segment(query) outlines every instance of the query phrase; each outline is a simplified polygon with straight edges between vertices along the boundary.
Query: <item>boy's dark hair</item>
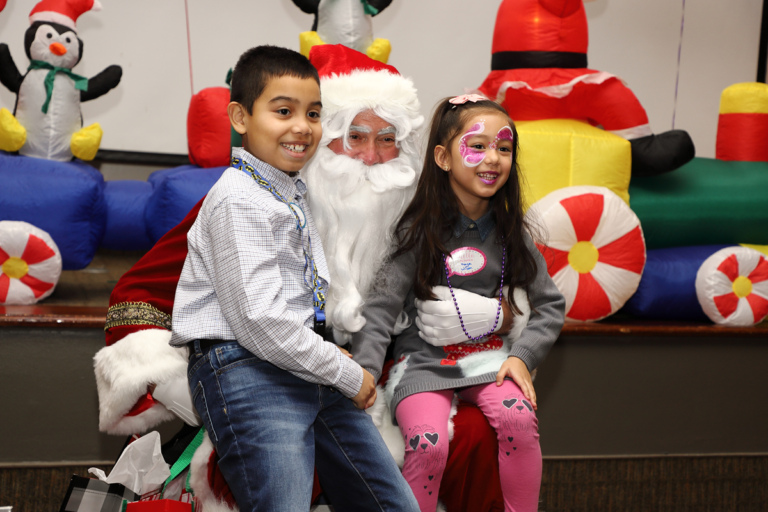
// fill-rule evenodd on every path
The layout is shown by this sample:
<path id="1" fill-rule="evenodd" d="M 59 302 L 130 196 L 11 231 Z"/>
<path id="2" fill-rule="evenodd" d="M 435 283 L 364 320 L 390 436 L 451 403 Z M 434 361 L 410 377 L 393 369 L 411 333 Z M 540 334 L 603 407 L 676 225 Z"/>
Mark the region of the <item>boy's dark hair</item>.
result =
<path id="1" fill-rule="evenodd" d="M 231 82 L 231 101 L 236 102 L 244 106 L 249 114 L 251 114 L 253 105 L 263 92 L 270 79 L 285 76 L 291 76 L 299 78 L 312 78 L 319 84 L 319 77 L 317 71 L 307 58 L 294 50 L 270 45 L 262 45 L 250 49 L 241 55 L 233 71 Z"/>
<path id="2" fill-rule="evenodd" d="M 523 213 L 521 178 L 518 165 L 519 144 L 515 125 L 504 108 L 490 100 L 453 106 L 446 97 L 437 105 L 431 124 L 426 154 L 420 179 L 414 197 L 396 226 L 397 246 L 394 257 L 416 249 L 417 270 L 414 282 L 414 290 L 416 297 L 422 300 L 436 299 L 430 288 L 439 284 L 445 269 L 444 255 L 448 253 L 443 241 L 449 238 L 459 216 L 459 203 L 450 186 L 448 173 L 442 170 L 434 160 L 434 150 L 437 145 L 442 145 L 450 152 L 451 143 L 471 116 L 483 113 L 499 113 L 506 117 L 513 132 L 512 165 L 507 183 L 498 190 L 491 200 L 490 209 L 496 222 L 497 244 L 503 240 L 506 250 L 506 260 L 504 272 L 504 285 L 524 287 L 525 291 L 536 276 L 536 263 L 524 242 L 524 233 L 527 228 Z M 507 298 L 514 313 L 520 313 L 511 292 Z"/>

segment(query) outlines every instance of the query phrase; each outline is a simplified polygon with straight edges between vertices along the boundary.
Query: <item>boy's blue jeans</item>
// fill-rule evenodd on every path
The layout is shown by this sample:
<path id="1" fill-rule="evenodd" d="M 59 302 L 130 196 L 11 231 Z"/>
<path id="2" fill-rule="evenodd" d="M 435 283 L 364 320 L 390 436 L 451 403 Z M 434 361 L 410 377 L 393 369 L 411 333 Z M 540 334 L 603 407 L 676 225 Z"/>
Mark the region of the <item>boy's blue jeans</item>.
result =
<path id="1" fill-rule="evenodd" d="M 418 504 L 369 416 L 335 389 L 307 382 L 255 356 L 234 341 L 225 341 L 201 348 L 200 341 L 194 341 L 189 364 L 188 376 L 194 403 L 219 456 L 219 467 L 241 511 L 271 511 L 300 512 L 309 511 L 315 465 L 324 492 L 337 511 L 418 511 Z"/>

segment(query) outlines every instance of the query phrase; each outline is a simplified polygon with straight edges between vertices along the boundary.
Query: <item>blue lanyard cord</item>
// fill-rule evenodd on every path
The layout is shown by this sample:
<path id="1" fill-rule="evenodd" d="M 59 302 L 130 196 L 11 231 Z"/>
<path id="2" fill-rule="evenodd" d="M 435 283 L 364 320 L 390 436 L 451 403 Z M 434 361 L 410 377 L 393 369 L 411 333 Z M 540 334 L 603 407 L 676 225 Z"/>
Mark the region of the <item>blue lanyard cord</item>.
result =
<path id="1" fill-rule="evenodd" d="M 325 295 L 312 254 L 312 248 L 311 237 L 307 233 L 308 244 L 308 248 L 302 244 L 302 247 L 305 260 L 304 275 L 304 282 L 313 291 L 313 305 L 316 321 L 321 322 L 325 322 Z M 258 184 L 271 193 L 279 200 L 287 206 L 296 218 L 297 222 L 297 230 L 302 231 L 302 222 L 300 217 L 291 204 L 272 186 L 270 182 L 260 175 L 254 167 L 238 158 L 232 157 L 231 166 L 248 173 Z M 307 280 L 308 272 L 311 276 L 311 282 Z"/>

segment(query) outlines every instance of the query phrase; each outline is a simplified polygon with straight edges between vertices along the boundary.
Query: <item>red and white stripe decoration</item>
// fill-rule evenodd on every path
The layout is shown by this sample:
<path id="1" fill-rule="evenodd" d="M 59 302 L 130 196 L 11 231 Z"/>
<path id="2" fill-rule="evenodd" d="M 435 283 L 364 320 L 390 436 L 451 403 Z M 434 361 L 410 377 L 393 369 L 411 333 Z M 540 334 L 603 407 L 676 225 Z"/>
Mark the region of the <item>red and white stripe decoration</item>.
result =
<path id="1" fill-rule="evenodd" d="M 705 313 L 714 323 L 732 326 L 750 326 L 760 322 L 768 315 L 768 259 L 759 251 L 747 247 L 735 246 L 722 249 L 706 259 L 698 270 L 695 284 L 697 297 Z"/>
<path id="2" fill-rule="evenodd" d="M 555 190 L 535 203 L 526 214 L 534 225 L 541 224 L 548 239 L 546 244 L 538 246 L 547 262 L 549 273 L 566 300 L 566 321 L 595 321 L 615 313 L 637 291 L 646 259 L 646 249 L 640 221 L 624 201 L 606 187 L 576 186 Z"/>
<path id="3" fill-rule="evenodd" d="M 0 221 L 0 304 L 32 304 L 50 295 L 58 282 L 62 269 L 62 259 L 58 248 L 48 233 L 28 223 L 20 221 Z"/>

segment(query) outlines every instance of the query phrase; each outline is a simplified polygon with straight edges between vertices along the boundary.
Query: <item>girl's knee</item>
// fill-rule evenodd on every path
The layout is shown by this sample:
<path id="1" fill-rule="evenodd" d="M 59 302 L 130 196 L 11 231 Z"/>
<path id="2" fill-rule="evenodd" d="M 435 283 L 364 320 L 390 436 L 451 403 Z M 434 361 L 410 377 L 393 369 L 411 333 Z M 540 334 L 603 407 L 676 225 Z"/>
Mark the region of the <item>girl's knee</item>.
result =
<path id="1" fill-rule="evenodd" d="M 406 459 L 412 459 L 408 462 L 413 465 L 414 469 L 429 471 L 442 471 L 447 461 L 449 440 L 447 434 L 442 434 L 427 424 L 413 427 L 404 432 L 404 436 L 406 447 Z"/>
<path id="2" fill-rule="evenodd" d="M 506 437 L 518 435 L 522 438 L 535 436 L 538 437 L 538 420 L 531 404 L 527 399 L 517 396 L 511 396 L 502 400 L 499 408 L 500 412 L 498 432 L 500 441 Z"/>

